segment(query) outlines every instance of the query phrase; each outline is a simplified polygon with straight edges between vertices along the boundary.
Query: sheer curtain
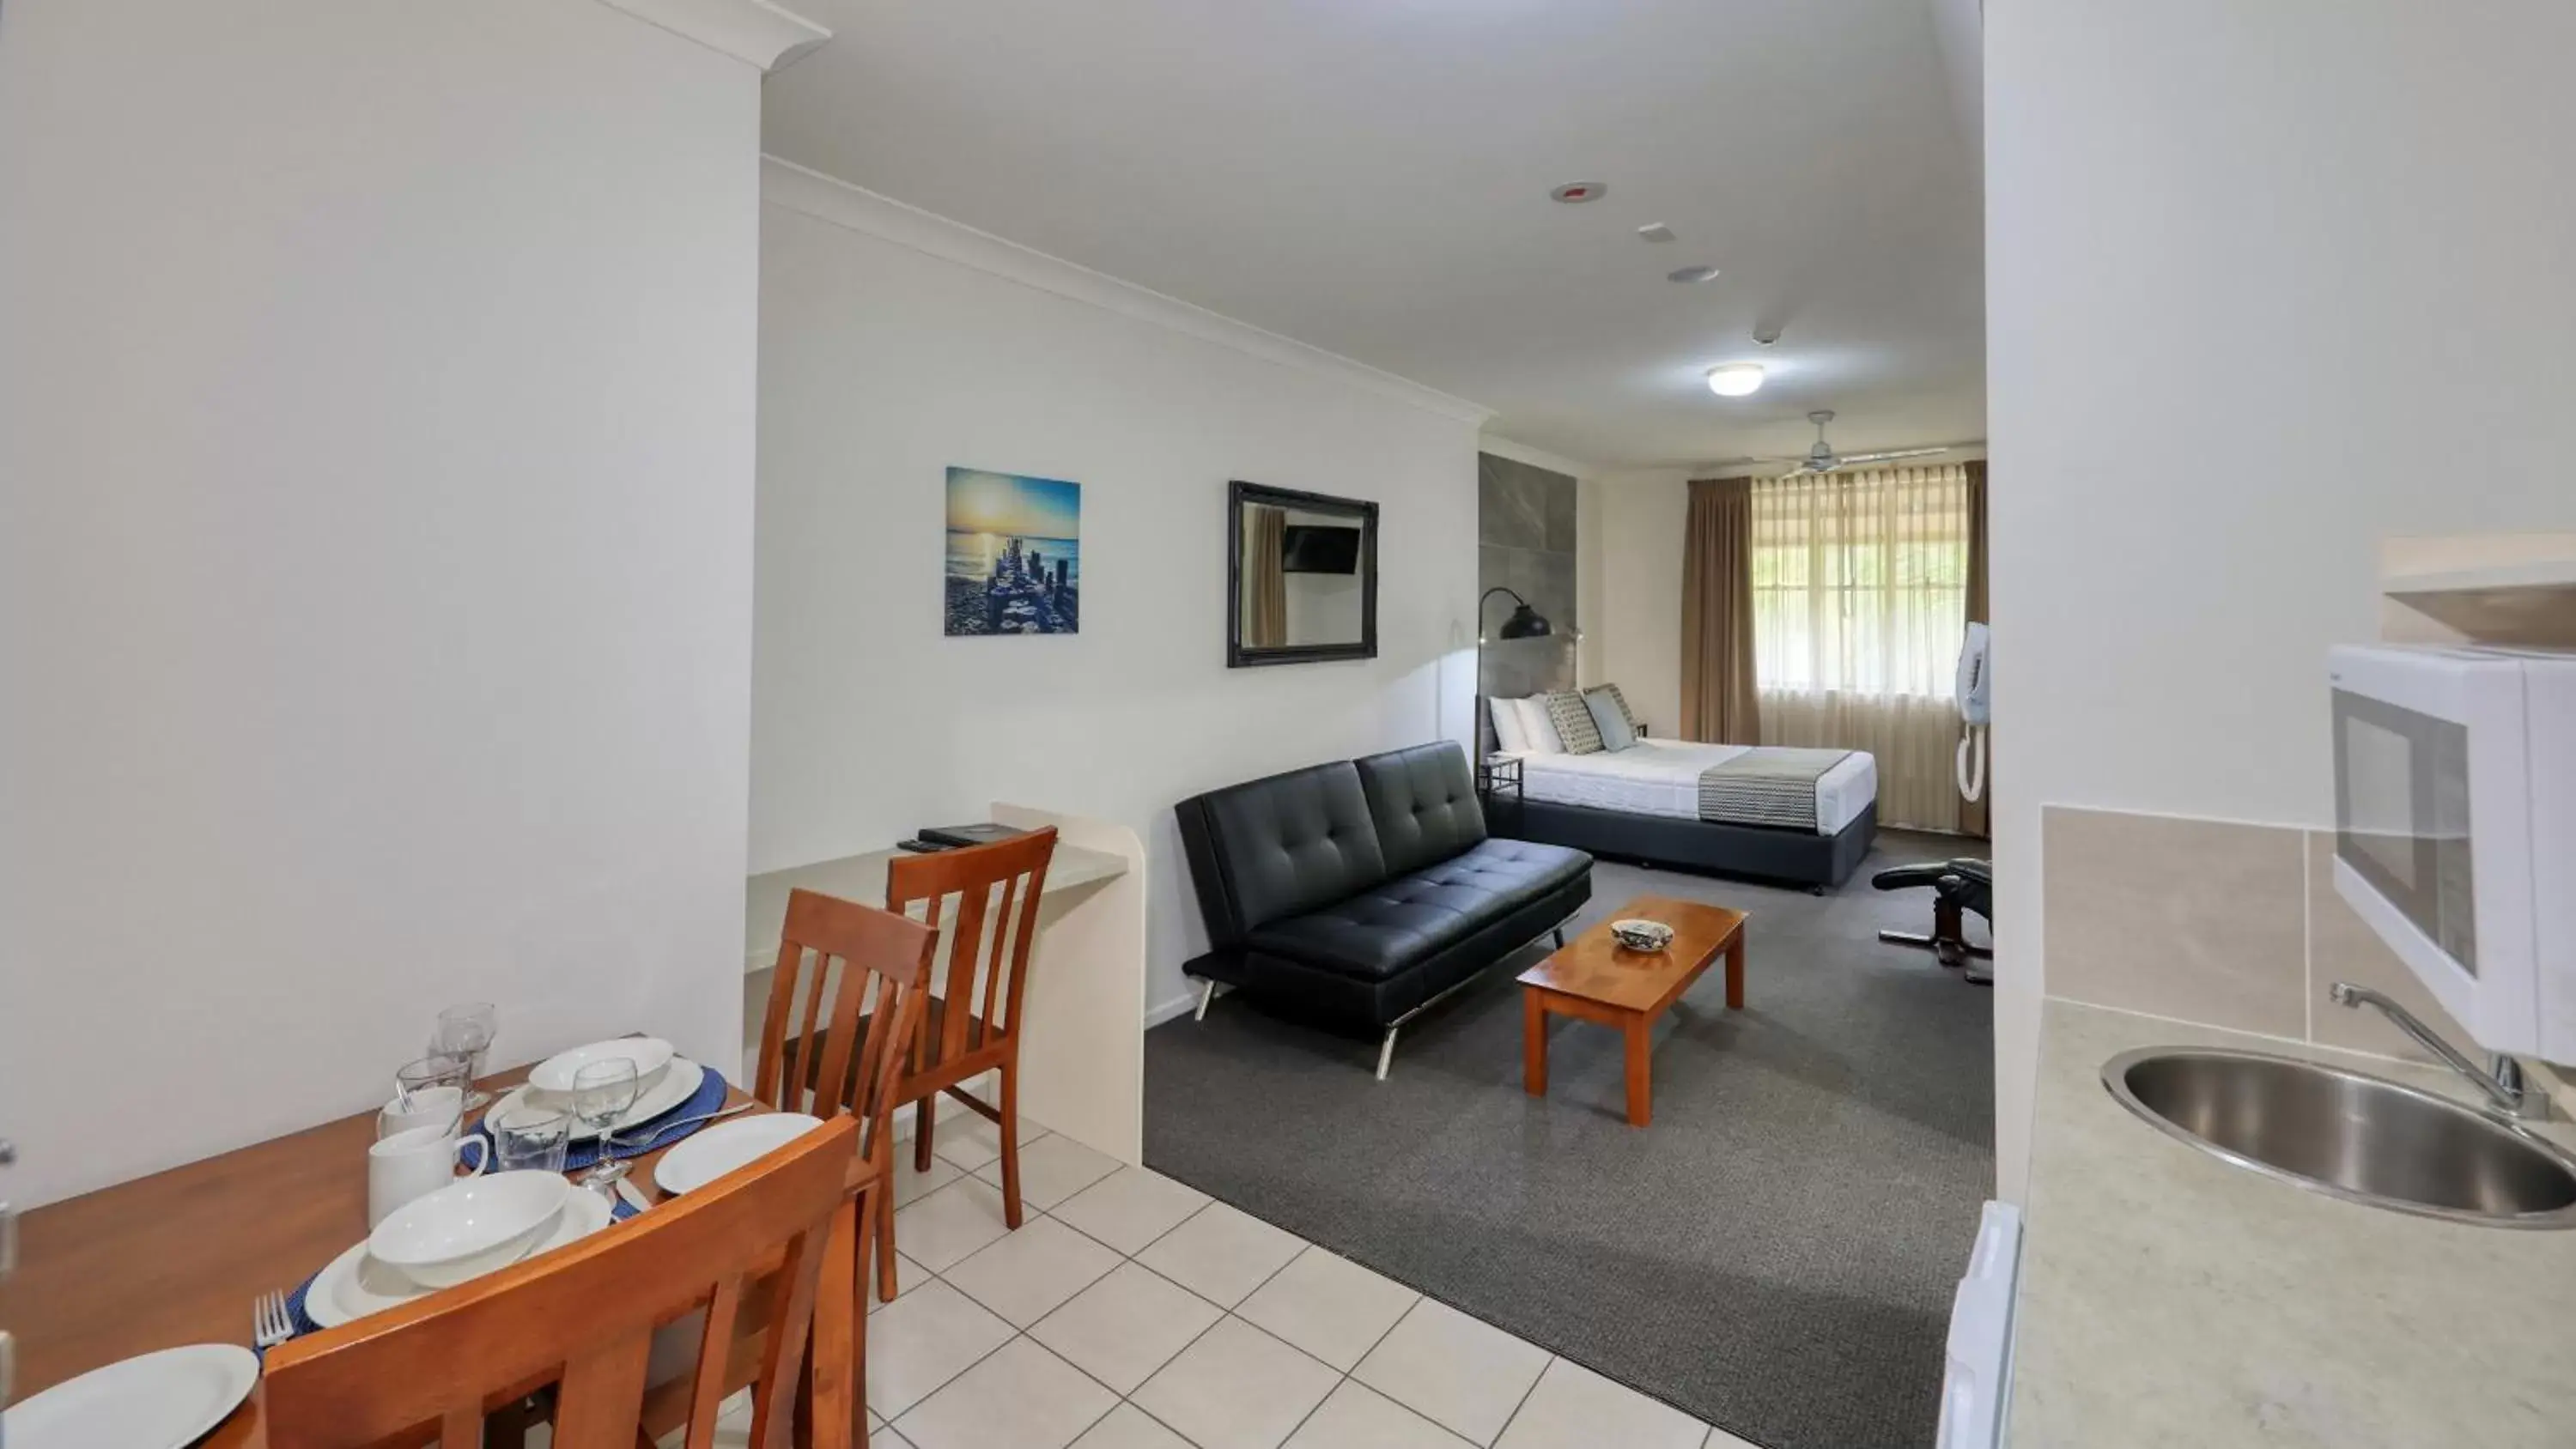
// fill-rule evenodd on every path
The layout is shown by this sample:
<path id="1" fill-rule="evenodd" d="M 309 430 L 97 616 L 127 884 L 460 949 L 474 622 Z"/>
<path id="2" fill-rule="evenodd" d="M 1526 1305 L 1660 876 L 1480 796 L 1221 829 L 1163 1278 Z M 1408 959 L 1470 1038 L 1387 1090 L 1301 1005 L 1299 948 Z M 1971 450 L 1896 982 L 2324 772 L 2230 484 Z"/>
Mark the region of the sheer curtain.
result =
<path id="1" fill-rule="evenodd" d="M 1961 828 L 1961 804 L 1952 774 L 1952 752 L 1961 727 L 1952 692 L 1967 603 L 1970 515 L 1966 469 L 1954 465 L 1798 476 L 1755 483 L 1752 498 L 1755 655 L 1762 743 L 1866 750 L 1877 758 L 1880 823 L 1952 831 Z"/>

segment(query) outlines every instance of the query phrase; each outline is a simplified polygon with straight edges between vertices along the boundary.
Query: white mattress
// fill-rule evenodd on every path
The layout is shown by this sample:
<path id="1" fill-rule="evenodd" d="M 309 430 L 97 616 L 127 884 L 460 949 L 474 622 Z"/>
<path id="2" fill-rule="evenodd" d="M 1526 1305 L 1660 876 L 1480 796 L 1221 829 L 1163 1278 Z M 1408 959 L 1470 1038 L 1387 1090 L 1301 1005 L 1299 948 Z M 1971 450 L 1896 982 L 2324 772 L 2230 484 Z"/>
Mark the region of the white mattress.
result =
<path id="1" fill-rule="evenodd" d="M 1705 769 L 1743 753 L 1747 747 L 1648 738 L 1625 750 L 1579 755 L 1519 752 L 1527 800 L 1694 820 L 1699 818 L 1699 780 Z M 1856 750 L 1822 776 L 1817 785 L 1818 834 L 1837 834 L 1876 799 L 1875 757 Z"/>

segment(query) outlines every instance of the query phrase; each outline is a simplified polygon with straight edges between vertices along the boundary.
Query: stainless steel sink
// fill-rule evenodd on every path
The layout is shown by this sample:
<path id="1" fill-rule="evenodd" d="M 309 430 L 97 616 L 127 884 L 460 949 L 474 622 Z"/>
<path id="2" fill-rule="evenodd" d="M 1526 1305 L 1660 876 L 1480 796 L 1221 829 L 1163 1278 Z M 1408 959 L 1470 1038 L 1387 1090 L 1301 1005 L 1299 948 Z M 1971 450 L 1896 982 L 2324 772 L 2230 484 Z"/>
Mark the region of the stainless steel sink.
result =
<path id="1" fill-rule="evenodd" d="M 2229 1162 L 2330 1196 L 2424 1216 L 2495 1227 L 2576 1228 L 2576 1156 L 2503 1119 L 2418 1088 L 2321 1064 L 2251 1052 L 2167 1047 L 2124 1052 L 2103 1065 L 2102 1079 L 2114 1098 L 2157 1129 Z"/>

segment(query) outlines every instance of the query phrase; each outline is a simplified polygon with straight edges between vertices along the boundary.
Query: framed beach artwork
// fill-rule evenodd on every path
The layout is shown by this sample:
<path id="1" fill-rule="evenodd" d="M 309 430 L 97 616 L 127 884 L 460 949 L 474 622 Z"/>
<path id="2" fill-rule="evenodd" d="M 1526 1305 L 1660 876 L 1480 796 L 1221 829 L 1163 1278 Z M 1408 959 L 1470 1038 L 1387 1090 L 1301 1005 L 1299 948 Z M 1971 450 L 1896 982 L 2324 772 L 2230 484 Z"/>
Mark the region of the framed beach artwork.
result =
<path id="1" fill-rule="evenodd" d="M 952 467 L 946 473 L 945 633 L 950 636 L 1014 634 L 1070 634 L 1078 632 L 1081 571 L 1079 546 L 1081 485 L 1075 482 Z"/>

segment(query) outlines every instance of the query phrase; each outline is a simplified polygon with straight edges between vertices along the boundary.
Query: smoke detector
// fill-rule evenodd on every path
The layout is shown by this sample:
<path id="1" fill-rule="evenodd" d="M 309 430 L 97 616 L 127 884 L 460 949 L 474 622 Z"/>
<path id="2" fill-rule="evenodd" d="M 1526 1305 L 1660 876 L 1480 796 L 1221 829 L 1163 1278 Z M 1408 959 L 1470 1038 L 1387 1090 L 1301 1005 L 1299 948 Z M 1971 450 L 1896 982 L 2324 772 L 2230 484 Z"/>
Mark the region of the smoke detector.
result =
<path id="1" fill-rule="evenodd" d="M 1606 183 L 1595 181 L 1575 181 L 1558 185 L 1549 193 L 1552 200 L 1566 204 L 1579 204 L 1594 201 L 1606 192 Z"/>

